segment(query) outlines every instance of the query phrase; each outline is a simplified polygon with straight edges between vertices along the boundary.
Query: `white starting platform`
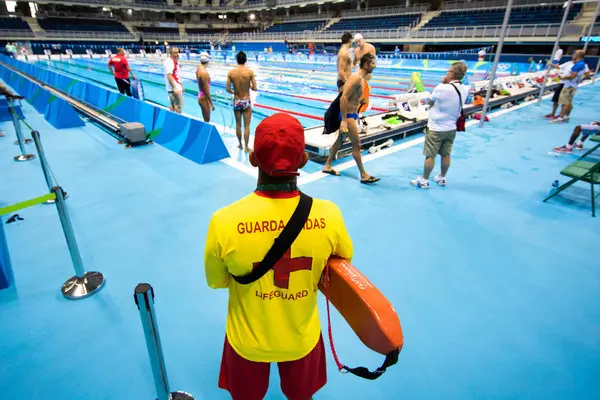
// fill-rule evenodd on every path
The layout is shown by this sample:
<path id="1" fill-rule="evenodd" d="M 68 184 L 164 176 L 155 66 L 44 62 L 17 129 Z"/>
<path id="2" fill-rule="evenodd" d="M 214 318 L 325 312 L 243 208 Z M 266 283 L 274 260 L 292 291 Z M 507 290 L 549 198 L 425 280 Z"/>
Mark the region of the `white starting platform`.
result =
<path id="1" fill-rule="evenodd" d="M 430 96 L 430 92 L 422 92 L 418 93 L 408 93 L 397 96 L 391 105 L 395 107 L 388 112 L 368 116 L 363 118 L 366 125 L 360 137 L 362 148 L 374 152 L 392 145 L 394 139 L 402 139 L 414 134 L 422 133 L 428 122 L 428 108 L 427 101 Z M 499 78 L 494 81 L 494 89 L 507 91 L 511 95 L 496 95 L 490 99 L 489 106 L 491 110 L 513 105 L 537 97 L 541 86 L 540 81 L 544 77 L 545 71 Z M 321 125 L 305 130 L 305 149 L 315 160 L 328 158 L 332 146 L 338 138 L 338 132 L 323 135 L 324 127 Z M 338 159 L 349 155 L 352 150 L 351 142 L 346 138 L 337 155 Z M 471 85 L 473 93 L 477 93 L 487 89 L 490 81 L 480 81 Z M 465 105 L 464 111 L 470 116 L 482 110 L 483 105 Z M 552 91 L 559 83 L 549 78 L 546 84 L 546 93 Z M 386 122 L 390 116 L 404 121 L 393 125 Z"/>
<path id="2" fill-rule="evenodd" d="M 397 113 L 395 110 L 388 113 L 382 113 L 365 117 L 366 127 L 360 135 L 362 148 L 370 148 L 384 143 L 394 138 L 403 138 L 411 134 L 422 132 L 427 123 L 427 118 L 415 119 L 408 119 L 404 122 L 392 126 L 386 123 L 384 116 Z M 338 132 L 327 134 L 323 134 L 324 127 L 322 125 L 305 130 L 305 148 L 308 153 L 318 158 L 328 158 L 330 149 L 338 137 Z M 352 152 L 352 144 L 347 137 L 338 152 L 337 158 L 343 157 Z"/>

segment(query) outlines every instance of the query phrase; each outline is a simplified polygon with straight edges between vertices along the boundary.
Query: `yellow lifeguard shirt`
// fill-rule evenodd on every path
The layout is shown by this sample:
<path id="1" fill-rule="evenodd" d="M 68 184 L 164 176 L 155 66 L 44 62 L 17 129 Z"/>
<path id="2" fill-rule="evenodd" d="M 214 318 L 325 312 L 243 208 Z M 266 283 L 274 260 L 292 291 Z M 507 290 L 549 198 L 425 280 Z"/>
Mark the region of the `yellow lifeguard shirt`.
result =
<path id="1" fill-rule="evenodd" d="M 234 350 L 245 359 L 258 362 L 280 362 L 298 360 L 305 356 L 317 345 L 321 332 L 317 303 L 318 283 L 329 257 L 333 255 L 349 259 L 353 257 L 353 247 L 338 206 L 329 201 L 314 199 L 309 217 L 303 229 L 291 247 L 272 269 L 257 281 L 247 285 L 240 284 L 231 277 L 247 275 L 261 262 L 289 220 L 299 201 L 299 192 L 261 192 L 257 191 L 218 211 L 213 215 L 209 225 L 205 251 L 205 272 L 208 285 L 212 288 L 229 288 L 229 299 L 226 332 L 227 338 Z"/>

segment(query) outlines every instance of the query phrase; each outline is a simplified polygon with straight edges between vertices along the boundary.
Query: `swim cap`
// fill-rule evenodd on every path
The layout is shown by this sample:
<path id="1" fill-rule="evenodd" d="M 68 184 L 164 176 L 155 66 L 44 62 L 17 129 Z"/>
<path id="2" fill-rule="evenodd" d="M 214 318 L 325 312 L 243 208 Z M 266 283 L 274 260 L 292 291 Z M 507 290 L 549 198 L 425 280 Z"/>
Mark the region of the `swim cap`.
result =
<path id="1" fill-rule="evenodd" d="M 208 53 L 207 52 L 203 52 L 201 53 L 200 54 L 200 61 L 203 63 L 208 63 L 210 61 L 210 57 Z"/>
<path id="2" fill-rule="evenodd" d="M 364 39 L 362 35 L 360 33 L 356 33 L 354 37 L 354 42 L 356 42 L 362 39 Z"/>

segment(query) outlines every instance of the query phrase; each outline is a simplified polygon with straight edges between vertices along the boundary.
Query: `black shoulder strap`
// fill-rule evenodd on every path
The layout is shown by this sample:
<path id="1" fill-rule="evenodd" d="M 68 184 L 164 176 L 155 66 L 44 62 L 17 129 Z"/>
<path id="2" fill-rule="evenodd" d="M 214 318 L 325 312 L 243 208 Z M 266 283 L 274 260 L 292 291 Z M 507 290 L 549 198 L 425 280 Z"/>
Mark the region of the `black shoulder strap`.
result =
<path id="1" fill-rule="evenodd" d="M 454 84 L 450 83 L 453 88 L 454 88 L 457 93 L 459 97 L 459 101 L 460 111 L 461 115 L 463 112 L 463 107 L 462 96 L 460 92 Z"/>
<path id="2" fill-rule="evenodd" d="M 396 364 L 398 360 L 400 350 L 396 349 L 386 355 L 384 362 L 381 367 L 378 368 L 374 371 L 370 371 L 365 367 L 360 367 L 350 368 L 344 365 L 342 369 L 359 377 L 370 380 L 375 380 L 381 376 L 385 372 L 387 368 L 392 366 Z"/>
<path id="3" fill-rule="evenodd" d="M 295 210 L 287 224 L 284 228 L 279 236 L 275 239 L 274 243 L 258 267 L 248 274 L 243 276 L 232 276 L 239 284 L 249 284 L 256 281 L 266 274 L 281 258 L 290 247 L 299 235 L 307 220 L 312 207 L 313 199 L 300 191 L 300 200 Z"/>

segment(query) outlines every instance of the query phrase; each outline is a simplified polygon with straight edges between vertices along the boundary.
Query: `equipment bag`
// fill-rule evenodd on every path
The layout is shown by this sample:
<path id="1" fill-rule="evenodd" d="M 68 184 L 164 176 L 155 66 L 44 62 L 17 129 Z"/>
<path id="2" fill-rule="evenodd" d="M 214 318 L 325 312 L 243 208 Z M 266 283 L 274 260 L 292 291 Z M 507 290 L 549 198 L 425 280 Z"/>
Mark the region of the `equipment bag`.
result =
<path id="1" fill-rule="evenodd" d="M 459 132 L 463 132 L 465 131 L 466 117 L 463 108 L 462 96 L 460 92 L 454 84 L 451 84 L 457 93 L 459 97 L 460 113 L 456 123 L 457 129 L 455 129 Z"/>
<path id="2" fill-rule="evenodd" d="M 333 101 L 329 107 L 326 111 L 324 115 L 324 129 L 323 134 L 330 134 L 336 132 L 339 128 L 341 124 L 341 118 L 340 101 L 342 93 L 340 93 Z"/>

